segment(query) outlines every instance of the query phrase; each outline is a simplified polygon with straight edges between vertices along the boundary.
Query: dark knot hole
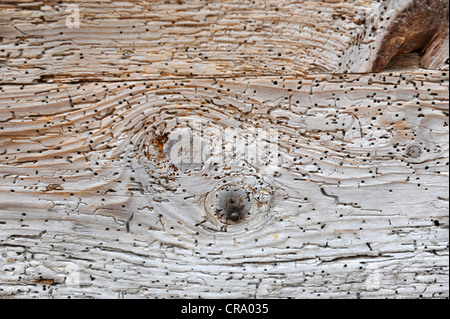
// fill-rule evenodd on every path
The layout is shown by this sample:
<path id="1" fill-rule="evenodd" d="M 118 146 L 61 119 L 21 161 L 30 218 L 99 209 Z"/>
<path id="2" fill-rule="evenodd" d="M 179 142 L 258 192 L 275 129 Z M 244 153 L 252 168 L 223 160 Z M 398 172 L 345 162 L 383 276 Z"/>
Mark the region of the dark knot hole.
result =
<path id="1" fill-rule="evenodd" d="M 226 200 L 225 215 L 225 217 L 229 220 L 233 221 L 237 221 L 244 215 L 244 211 L 245 205 L 244 206 L 242 195 L 238 194 L 230 194 Z"/>

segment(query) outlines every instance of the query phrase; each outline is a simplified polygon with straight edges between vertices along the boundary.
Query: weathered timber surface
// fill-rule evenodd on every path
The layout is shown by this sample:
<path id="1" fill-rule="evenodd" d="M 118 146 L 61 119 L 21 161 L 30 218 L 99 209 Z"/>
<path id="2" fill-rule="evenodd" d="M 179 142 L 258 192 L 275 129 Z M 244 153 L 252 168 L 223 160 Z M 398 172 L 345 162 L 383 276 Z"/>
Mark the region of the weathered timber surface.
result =
<path id="1" fill-rule="evenodd" d="M 448 57 L 434 41 L 428 44 L 436 50 L 434 70 L 421 69 L 417 54 L 410 55 L 411 63 L 395 63 L 380 73 L 356 74 L 343 63 L 361 55 L 354 45 L 362 47 L 368 19 L 379 16 L 383 6 L 395 8 L 395 1 L 260 1 L 249 2 L 153 1 L 80 1 L 81 27 L 67 30 L 65 6 L 54 1 L 7 1 L 0 1 L 0 293 L 0 298 L 66 297 L 227 298 L 304 298 L 405 297 L 448 298 L 449 153 L 448 118 L 449 106 Z M 244 216 L 237 222 L 216 212 L 229 192 L 245 193 Z M 201 161 L 193 165 L 179 160 L 187 149 L 201 154 Z M 179 145 L 177 136 L 190 136 L 188 145 Z"/>
<path id="2" fill-rule="evenodd" d="M 0 69 L 3 83 L 23 83 L 65 81 L 156 79 L 167 78 L 256 76 L 282 74 L 299 75 L 328 72 L 362 72 L 381 71 L 402 45 L 403 52 L 407 44 L 419 39 L 417 49 L 433 36 L 438 35 L 435 44 L 438 60 L 433 64 L 434 68 L 448 67 L 448 50 L 440 46 L 442 34 L 448 27 L 448 0 L 421 1 L 415 0 L 365 1 L 361 0 L 347 1 L 203 1 L 105 1 L 87 0 L 79 1 L 80 28 L 67 28 L 67 21 L 71 13 L 66 4 L 56 0 L 38 1 L 9 0 L 0 2 Z M 421 33 L 416 30 L 421 27 L 426 31 Z"/>
<path id="3" fill-rule="evenodd" d="M 448 292 L 448 80 L 442 82 L 442 73 L 418 71 L 392 75 L 323 75 L 299 79 L 229 80 L 197 80 L 63 85 L 4 86 L 1 95 L 0 225 L 1 229 L 2 273 L 1 291 L 3 296 L 117 296 L 121 295 L 173 297 L 250 297 L 360 296 L 446 297 Z M 281 160 L 275 172 L 255 169 L 239 159 L 230 167 L 212 158 L 195 170 L 175 169 L 164 156 L 155 164 L 151 149 L 160 136 L 183 126 L 183 120 L 204 118 L 211 127 L 241 126 L 243 134 L 251 134 L 253 126 L 278 128 Z M 268 185 L 273 200 L 271 209 L 224 230 L 207 220 L 203 204 L 205 195 L 222 182 L 247 182 L 253 179 Z M 72 262 L 82 269 L 80 289 L 67 288 L 65 267 Z M 375 291 L 366 290 L 367 268 L 379 271 L 381 283 Z M 53 281 L 46 291 L 36 283 L 41 278 Z"/>
<path id="4" fill-rule="evenodd" d="M 0 61 L 7 60 L 1 67 L 4 82 L 23 83 L 35 82 L 89 80 L 121 80 L 194 76 L 198 77 L 262 75 L 272 75 L 281 72 L 288 74 L 303 74 L 311 70 L 331 71 L 339 64 L 339 55 L 352 39 L 348 34 L 364 27 L 356 23 L 371 6 L 363 1 L 357 1 L 358 6 L 345 2 L 317 4 L 311 1 L 301 5 L 297 2 L 263 1 L 190 1 L 181 3 L 161 1 L 80 1 L 80 28 L 67 29 L 66 24 L 66 4 L 57 4 L 57 0 L 49 2 L 54 5 L 42 7 L 30 4 L 22 9 L 13 9 L 0 12 L 0 23 L 4 24 L 2 32 L 4 52 L 0 53 Z M 330 19 L 335 22 L 330 29 Z"/>

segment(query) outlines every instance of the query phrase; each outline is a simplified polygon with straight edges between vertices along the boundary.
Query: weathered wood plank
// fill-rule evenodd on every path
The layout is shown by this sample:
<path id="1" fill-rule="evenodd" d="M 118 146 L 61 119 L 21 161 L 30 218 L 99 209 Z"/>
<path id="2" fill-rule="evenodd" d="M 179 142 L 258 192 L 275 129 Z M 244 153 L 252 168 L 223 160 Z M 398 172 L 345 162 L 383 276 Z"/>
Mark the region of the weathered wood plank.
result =
<path id="1" fill-rule="evenodd" d="M 411 297 L 448 298 L 448 210 L 449 170 L 448 2 L 439 0 L 337 1 L 261 1 L 152 0 L 118 1 L 79 0 L 74 6 L 54 0 L 1 0 L 0 5 L 0 298 L 67 297 L 145 297 L 149 298 L 212 297 L 378 297 Z"/>
<path id="2" fill-rule="evenodd" d="M 0 83 L 14 83 L 131 80 L 196 77 L 228 77 L 274 75 L 278 74 L 295 75 L 336 71 L 344 66 L 348 58 L 345 52 L 365 31 L 365 23 L 384 3 L 359 0 L 349 1 L 286 1 L 272 0 L 242 1 L 238 0 L 216 1 L 201 0 L 175 1 L 156 0 L 150 1 L 111 1 L 83 0 L 77 1 L 75 6 L 56 0 L 48 0 L 44 2 L 18 0 L 0 2 Z"/>
<path id="3" fill-rule="evenodd" d="M 190 79 L 68 84 L 2 85 L 0 89 L 0 290 L 1 297 L 267 297 L 448 297 L 448 73 L 440 71 L 410 70 L 366 75 L 320 74 L 301 77 L 277 77 L 218 79 Z M 214 195 L 228 195 L 223 185 L 241 190 L 249 196 L 247 215 L 237 224 L 210 211 L 221 205 Z M 187 134 L 194 150 L 205 150 L 201 161 L 195 165 L 180 162 L 180 155 L 193 153 L 177 139 Z M 241 148 L 233 136 L 248 137 L 247 153 L 236 152 Z M 258 159 L 271 158 L 268 166 L 249 157 L 254 150 Z M 255 132 L 260 136 L 269 143 L 255 144 Z"/>
<path id="4" fill-rule="evenodd" d="M 434 69 L 448 69 L 448 0 L 421 1 L 417 0 L 353 1 L 243 1 L 230 0 L 217 2 L 204 0 L 174 1 L 110 1 L 80 0 L 74 5 L 55 0 L 39 1 L 18 0 L 0 2 L 0 83 L 21 83 L 134 80 L 195 77 L 229 77 L 274 75 L 278 74 L 303 76 L 307 74 L 329 72 L 378 72 L 383 70 L 393 56 L 428 46 L 422 61 L 422 67 Z"/>

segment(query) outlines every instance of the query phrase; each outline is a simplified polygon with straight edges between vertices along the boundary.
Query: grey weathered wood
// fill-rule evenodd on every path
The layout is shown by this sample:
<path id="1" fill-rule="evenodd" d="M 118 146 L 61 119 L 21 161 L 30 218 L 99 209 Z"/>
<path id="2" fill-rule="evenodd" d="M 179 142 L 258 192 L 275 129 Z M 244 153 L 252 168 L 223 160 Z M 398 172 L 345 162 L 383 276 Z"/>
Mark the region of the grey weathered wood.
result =
<path id="1" fill-rule="evenodd" d="M 359 56 L 353 45 L 368 25 L 364 21 L 395 2 L 337 1 L 225 1 L 221 2 L 185 1 L 120 2 L 80 1 L 81 28 L 67 29 L 64 3 L 10 0 L 0 2 L 0 171 L 0 298 L 129 297 L 164 298 L 200 297 L 391 298 L 448 298 L 448 188 L 449 152 L 448 127 L 449 85 L 445 53 L 435 60 L 434 70 L 420 68 L 417 55 L 396 58 L 409 63 L 392 63 L 381 73 L 355 74 L 341 62 Z M 209 208 L 222 185 L 233 185 L 252 196 L 248 215 L 238 222 L 225 220 Z M 205 147 L 205 161 L 193 166 L 179 163 L 175 157 L 176 133 L 193 132 L 192 145 Z M 277 157 L 278 165 L 261 165 L 233 148 L 234 136 L 220 145 L 221 135 L 234 127 L 236 138 L 249 136 L 249 149 L 258 149 L 260 159 Z M 269 144 L 254 144 L 255 131 L 260 140 L 270 139 Z"/>

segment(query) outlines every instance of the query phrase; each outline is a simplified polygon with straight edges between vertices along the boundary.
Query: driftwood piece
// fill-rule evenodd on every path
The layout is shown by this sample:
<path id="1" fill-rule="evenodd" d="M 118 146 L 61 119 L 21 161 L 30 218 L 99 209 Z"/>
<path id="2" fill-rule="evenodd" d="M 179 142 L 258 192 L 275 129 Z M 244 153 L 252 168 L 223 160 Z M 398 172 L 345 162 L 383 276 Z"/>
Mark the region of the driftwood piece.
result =
<path id="1" fill-rule="evenodd" d="M 80 28 L 67 28 L 67 6 L 57 1 L 0 1 L 0 298 L 35 297 L 259 298 L 406 297 L 448 298 L 448 255 L 449 87 L 444 40 L 427 42 L 424 56 L 417 52 L 394 60 L 413 61 L 403 64 L 389 58 L 382 73 L 355 74 L 366 33 L 373 25 L 367 21 L 403 1 L 194 1 L 79 1 Z M 434 70 L 423 69 L 425 59 Z"/>

